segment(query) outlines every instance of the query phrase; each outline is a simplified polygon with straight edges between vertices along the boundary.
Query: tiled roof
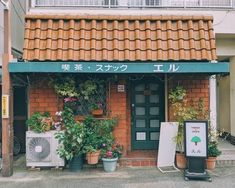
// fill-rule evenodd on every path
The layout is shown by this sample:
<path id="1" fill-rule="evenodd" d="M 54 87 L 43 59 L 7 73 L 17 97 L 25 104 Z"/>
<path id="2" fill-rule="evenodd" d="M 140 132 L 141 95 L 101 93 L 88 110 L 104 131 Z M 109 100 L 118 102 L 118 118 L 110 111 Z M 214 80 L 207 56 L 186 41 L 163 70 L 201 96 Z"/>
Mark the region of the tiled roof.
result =
<path id="1" fill-rule="evenodd" d="M 93 15 L 75 16 L 70 15 L 66 16 L 38 15 L 27 15 L 26 20 L 23 59 L 30 61 L 180 61 L 191 60 L 202 61 L 217 60 L 215 41 L 211 16 L 119 16 L 97 16 Z"/>

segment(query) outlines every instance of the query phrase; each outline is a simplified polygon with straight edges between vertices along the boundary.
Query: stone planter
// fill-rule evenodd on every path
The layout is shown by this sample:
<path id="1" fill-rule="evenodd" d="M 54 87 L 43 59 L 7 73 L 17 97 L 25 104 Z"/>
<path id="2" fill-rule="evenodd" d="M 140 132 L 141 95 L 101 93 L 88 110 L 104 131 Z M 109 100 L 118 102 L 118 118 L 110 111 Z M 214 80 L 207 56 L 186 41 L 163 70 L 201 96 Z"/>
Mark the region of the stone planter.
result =
<path id="1" fill-rule="evenodd" d="M 110 158 L 112 159 L 106 158 L 102 158 L 104 170 L 107 172 L 114 172 L 116 170 L 117 162 L 118 158 Z"/>
<path id="2" fill-rule="evenodd" d="M 208 170 L 214 170 L 216 165 L 216 159 L 218 158 L 214 157 L 208 157 L 208 159 L 206 159 L 206 165 Z"/>

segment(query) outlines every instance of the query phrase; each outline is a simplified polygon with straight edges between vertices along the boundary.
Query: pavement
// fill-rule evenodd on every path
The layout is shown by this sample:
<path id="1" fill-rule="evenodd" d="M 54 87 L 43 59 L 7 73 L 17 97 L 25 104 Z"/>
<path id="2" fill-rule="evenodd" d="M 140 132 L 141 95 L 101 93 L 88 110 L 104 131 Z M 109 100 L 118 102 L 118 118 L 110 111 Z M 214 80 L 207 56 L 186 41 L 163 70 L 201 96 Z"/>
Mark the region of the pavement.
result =
<path id="1" fill-rule="evenodd" d="M 5 177 L 0 177 L 0 188 L 62 188 L 74 188 L 72 187 L 81 188 L 153 188 L 151 187 L 158 188 L 231 188 L 235 187 L 235 167 L 218 167 L 213 171 L 208 172 L 212 178 L 212 182 L 205 181 L 201 180 L 194 180 L 186 181 L 184 180 L 183 171 L 167 173 L 163 174 L 158 169 L 154 167 L 124 168 L 118 168 L 115 172 L 109 173 L 104 172 L 102 168 L 86 168 L 79 172 L 69 172 L 67 169 L 63 170 L 50 170 L 50 169 L 38 171 L 30 171 L 25 168 L 25 166 L 19 165 L 24 163 L 23 159 L 18 159 L 15 164 L 13 176 L 7 178 Z"/>

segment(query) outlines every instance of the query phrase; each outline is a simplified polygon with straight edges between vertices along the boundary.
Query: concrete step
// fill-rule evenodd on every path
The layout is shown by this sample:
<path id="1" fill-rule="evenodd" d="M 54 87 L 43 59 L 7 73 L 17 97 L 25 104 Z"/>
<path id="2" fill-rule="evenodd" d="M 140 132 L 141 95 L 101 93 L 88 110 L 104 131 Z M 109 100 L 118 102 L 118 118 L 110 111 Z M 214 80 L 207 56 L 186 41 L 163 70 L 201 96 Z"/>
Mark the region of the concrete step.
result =
<path id="1" fill-rule="evenodd" d="M 221 155 L 217 157 L 217 162 L 216 162 L 218 166 L 235 166 L 235 149 L 221 149 L 222 153 Z"/>

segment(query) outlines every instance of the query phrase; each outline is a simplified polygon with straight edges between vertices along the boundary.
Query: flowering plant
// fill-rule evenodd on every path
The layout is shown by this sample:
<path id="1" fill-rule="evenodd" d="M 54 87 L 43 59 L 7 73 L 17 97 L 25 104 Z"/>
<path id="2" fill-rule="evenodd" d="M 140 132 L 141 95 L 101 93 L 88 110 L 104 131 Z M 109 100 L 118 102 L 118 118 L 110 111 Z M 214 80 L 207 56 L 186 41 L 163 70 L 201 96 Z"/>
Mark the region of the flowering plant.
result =
<path id="1" fill-rule="evenodd" d="M 68 108 L 72 109 L 73 113 L 76 114 L 77 112 L 78 107 L 79 105 L 78 98 L 76 97 L 65 97 L 64 100 L 64 106 L 68 107 Z"/>
<path id="2" fill-rule="evenodd" d="M 68 97 L 64 98 L 64 103 L 67 105 L 72 106 L 77 105 L 78 99 L 77 97 Z"/>
<path id="3" fill-rule="evenodd" d="M 210 124 L 210 123 L 209 121 L 208 136 L 208 156 L 211 157 L 216 157 L 220 155 L 221 153 L 221 152 L 218 147 L 218 138 L 219 134 L 217 130 L 213 128 Z"/>
<path id="4" fill-rule="evenodd" d="M 63 111 L 59 111 L 55 113 L 56 117 L 56 121 L 53 122 L 52 127 L 53 130 L 61 130 L 62 124 L 63 126 L 62 112 Z"/>
<path id="5" fill-rule="evenodd" d="M 102 157 L 105 158 L 120 158 L 122 154 L 123 147 L 119 144 L 117 143 L 115 144 L 111 147 L 106 147 L 106 144 L 102 144 Z"/>

